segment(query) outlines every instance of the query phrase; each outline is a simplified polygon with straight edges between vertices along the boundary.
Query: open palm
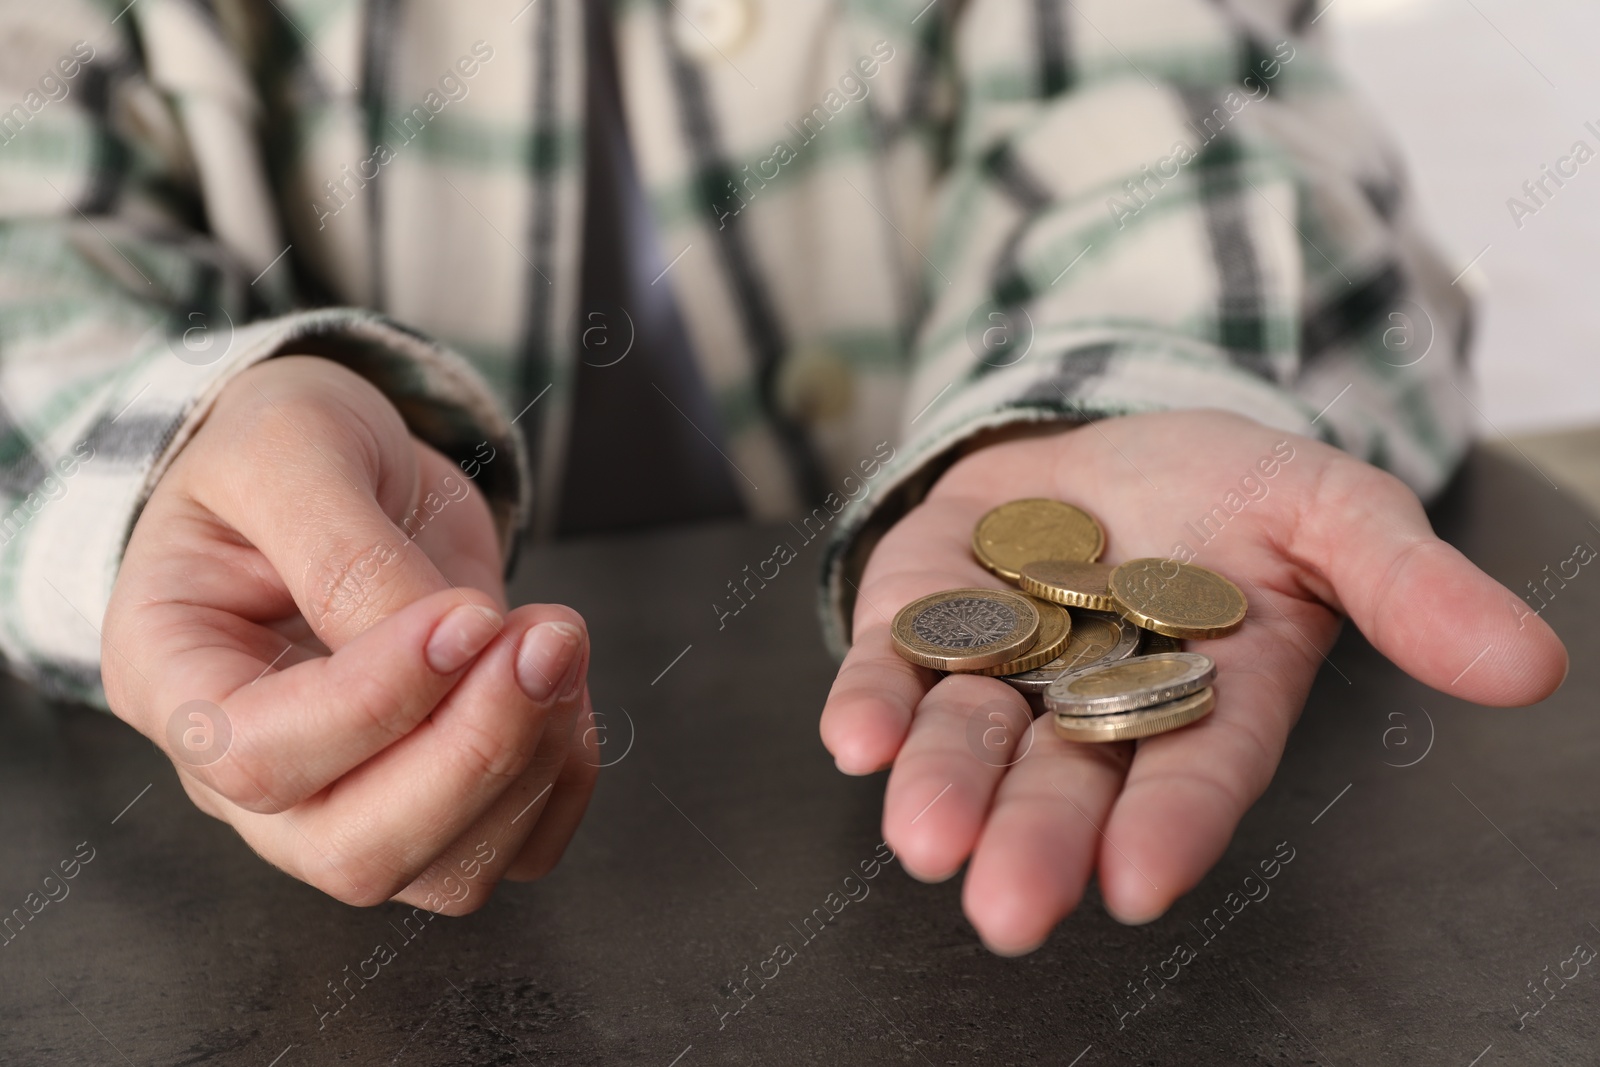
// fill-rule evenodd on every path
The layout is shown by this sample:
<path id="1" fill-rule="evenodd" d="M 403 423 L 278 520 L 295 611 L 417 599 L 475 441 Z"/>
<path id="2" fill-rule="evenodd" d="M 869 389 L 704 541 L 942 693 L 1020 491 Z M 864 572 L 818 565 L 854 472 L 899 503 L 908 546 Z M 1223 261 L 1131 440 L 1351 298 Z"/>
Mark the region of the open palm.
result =
<path id="1" fill-rule="evenodd" d="M 971 859 L 964 887 L 964 910 L 991 949 L 1009 954 L 1031 951 L 1074 906 L 1096 872 L 1107 909 L 1125 922 L 1145 922 L 1160 915 L 1219 859 L 1244 811 L 1266 788 L 1342 616 L 1350 617 L 1377 649 L 1418 680 L 1465 700 L 1499 706 L 1525 705 L 1547 697 L 1565 677 L 1566 651 L 1551 629 L 1507 590 L 1434 535 L 1418 500 L 1400 481 L 1326 445 L 1220 412 L 1190 411 L 1110 419 L 1049 436 L 995 445 L 964 458 L 881 540 L 864 571 L 854 617 L 854 642 L 828 698 L 820 724 L 824 741 L 846 773 L 868 773 L 893 764 L 885 798 L 884 833 L 908 870 L 926 880 L 946 879 Z M 972 526 L 991 507 L 1023 496 L 1063 499 L 1095 513 L 1108 533 L 1107 562 L 1150 556 L 1190 558 L 1231 578 L 1249 599 L 1250 618 L 1237 634 L 1193 646 L 1217 661 L 1216 711 L 1191 727 L 1138 742 L 1089 746 L 1060 740 L 1047 717 L 1015 731 L 999 760 L 972 743 L 991 721 L 1025 721 L 1026 701 L 1006 684 L 986 677 L 938 674 L 902 661 L 890 644 L 890 621 L 903 604 L 942 588 L 1003 585 L 972 558 Z"/>

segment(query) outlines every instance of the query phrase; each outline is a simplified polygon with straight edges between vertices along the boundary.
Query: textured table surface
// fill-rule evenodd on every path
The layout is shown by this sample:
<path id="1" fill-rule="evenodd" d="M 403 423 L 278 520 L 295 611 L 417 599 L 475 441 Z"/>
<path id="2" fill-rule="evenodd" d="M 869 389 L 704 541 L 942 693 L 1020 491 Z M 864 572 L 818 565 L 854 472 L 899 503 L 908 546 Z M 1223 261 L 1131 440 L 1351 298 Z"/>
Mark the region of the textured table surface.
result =
<path id="1" fill-rule="evenodd" d="M 524 558 L 518 591 L 578 606 L 595 633 L 595 706 L 607 715 L 606 770 L 585 824 L 557 873 L 538 885 L 506 887 L 476 916 L 406 926 L 407 908 L 349 909 L 267 868 L 226 828 L 195 811 L 154 747 L 108 716 L 44 705 L 22 687 L 0 685 L 0 915 L 22 907 L 50 872 L 77 856 L 76 877 L 0 948 L 0 1062 L 20 1064 L 648 1064 L 1329 1064 L 1592 1064 L 1600 1054 L 1600 965 L 1572 962 L 1577 945 L 1599 947 L 1600 723 L 1594 722 L 1600 578 L 1584 568 L 1545 612 L 1575 654 L 1565 688 L 1538 709 L 1497 712 L 1459 704 L 1404 678 L 1350 632 L 1330 656 L 1276 779 L 1212 875 L 1162 919 L 1141 929 L 1118 926 L 1091 899 L 1033 956 L 1009 961 L 985 953 L 958 909 L 959 880 L 925 887 L 889 864 L 833 916 L 848 876 L 876 854 L 882 778 L 843 778 L 818 743 L 815 719 L 832 674 L 812 617 L 815 543 L 719 632 L 711 605 L 744 566 L 767 558 L 783 530 L 725 526 L 560 546 Z M 1535 476 L 1482 452 L 1437 514 L 1443 533 L 1514 590 L 1600 537 L 1587 514 Z M 328 984 L 361 967 L 381 941 L 394 955 L 341 1012 L 327 1017 Z M 738 1012 L 731 986 L 757 973 L 781 941 L 795 952 Z M 1247 875 L 1291 849 L 1264 897 L 1230 912 Z M 1164 969 L 1181 943 L 1194 955 L 1164 987 L 1134 996 L 1128 986 Z"/>

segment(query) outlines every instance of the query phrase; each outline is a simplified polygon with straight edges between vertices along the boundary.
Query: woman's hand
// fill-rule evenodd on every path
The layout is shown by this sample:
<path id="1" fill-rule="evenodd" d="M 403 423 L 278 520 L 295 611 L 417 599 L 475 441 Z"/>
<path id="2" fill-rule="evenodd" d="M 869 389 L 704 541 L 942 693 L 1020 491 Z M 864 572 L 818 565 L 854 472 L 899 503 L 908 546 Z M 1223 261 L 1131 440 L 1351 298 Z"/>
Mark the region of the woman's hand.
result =
<path id="1" fill-rule="evenodd" d="M 582 619 L 567 608 L 537 604 L 506 612 L 499 545 L 487 505 L 463 470 L 409 435 L 396 409 L 366 380 L 322 358 L 284 357 L 251 368 L 228 385 L 207 420 L 157 486 L 133 531 L 103 629 L 102 672 L 112 709 L 168 752 L 195 804 L 234 827 L 265 859 L 342 901 L 365 906 L 394 898 L 442 912 L 463 913 L 481 907 L 500 878 L 535 879 L 557 862 L 585 809 L 600 762 L 589 742 L 588 641 Z"/>
<path id="2" fill-rule="evenodd" d="M 1109 419 L 1053 435 L 986 447 L 963 459 L 879 542 L 863 575 L 854 618 L 854 641 L 824 708 L 820 733 L 842 770 L 862 775 L 893 764 L 885 799 L 884 833 L 907 869 L 925 880 L 944 880 L 968 862 L 964 908 L 987 945 L 1004 954 L 1030 952 L 1075 905 L 1096 872 L 1108 910 L 1130 924 L 1156 919 L 1219 859 L 1244 811 L 1266 788 L 1342 616 L 1350 616 L 1374 646 L 1418 680 L 1466 701 L 1503 706 L 1531 704 L 1553 693 L 1565 676 L 1567 657 L 1559 638 L 1523 602 L 1434 535 L 1417 498 L 1399 480 L 1328 446 L 1219 412 L 1189 411 Z M 890 622 L 903 604 L 943 588 L 1003 585 L 971 557 L 974 523 L 993 506 L 1023 497 L 1052 497 L 1079 505 L 1096 515 L 1108 533 L 1108 562 L 1148 556 L 1189 558 L 1234 580 L 1250 602 L 1244 628 L 1222 640 L 1190 643 L 1217 661 L 1216 710 L 1195 725 L 1135 743 L 1092 745 L 1061 741 L 1047 716 L 1013 735 L 1002 758 L 981 757 L 969 739 L 999 710 L 999 720 L 1027 722 L 1025 700 L 1002 681 L 978 676 L 938 676 L 901 660 L 890 643 Z"/>

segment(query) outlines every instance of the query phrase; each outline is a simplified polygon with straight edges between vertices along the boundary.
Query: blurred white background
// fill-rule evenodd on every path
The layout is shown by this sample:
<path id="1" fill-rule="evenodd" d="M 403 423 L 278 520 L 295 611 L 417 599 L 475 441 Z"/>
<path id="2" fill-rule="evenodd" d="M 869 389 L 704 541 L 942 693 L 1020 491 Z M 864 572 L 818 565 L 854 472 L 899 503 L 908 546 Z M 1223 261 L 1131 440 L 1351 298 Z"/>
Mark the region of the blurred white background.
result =
<path id="1" fill-rule="evenodd" d="M 1600 260 L 1600 136 L 1583 128 L 1589 120 L 1600 130 L 1600 3 L 1588 0 L 1334 0 L 1322 7 L 1319 26 L 1329 29 L 1338 60 L 1388 125 L 1411 167 L 1424 216 L 1460 269 L 1483 252 L 1464 281 L 1481 294 L 1474 355 L 1479 406 L 1489 422 L 1484 435 L 1538 433 L 1600 422 Z M 1522 185 L 1571 150 L 1580 138 L 1598 154 L 1518 228 L 1507 206 L 1508 197 L 1523 197 Z"/>

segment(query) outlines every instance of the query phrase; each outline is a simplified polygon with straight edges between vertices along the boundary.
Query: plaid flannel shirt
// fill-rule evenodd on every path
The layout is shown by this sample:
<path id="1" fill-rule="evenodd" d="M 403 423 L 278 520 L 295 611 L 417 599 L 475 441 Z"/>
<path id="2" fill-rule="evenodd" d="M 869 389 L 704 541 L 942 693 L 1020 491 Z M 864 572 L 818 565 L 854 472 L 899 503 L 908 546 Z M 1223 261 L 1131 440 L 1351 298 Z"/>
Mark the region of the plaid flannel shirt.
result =
<path id="1" fill-rule="evenodd" d="M 821 601 L 834 649 L 847 643 L 854 574 L 876 534 L 917 499 L 965 439 L 994 426 L 1197 406 L 1219 407 L 1325 439 L 1392 470 L 1426 495 L 1446 479 L 1470 435 L 1460 380 L 1469 309 L 1419 231 L 1395 156 L 1308 35 L 1315 5 L 1295 0 L 616 0 L 613 6 L 628 126 L 676 294 L 751 514 L 828 530 Z M 0 647 L 12 668 L 72 697 L 98 697 L 99 626 L 129 533 L 152 488 L 234 374 L 277 353 L 316 353 L 354 368 L 392 396 L 416 435 L 461 460 L 486 440 L 518 461 L 486 467 L 480 478 L 509 547 L 518 526 L 552 529 L 574 376 L 583 184 L 583 0 L 5 0 L 0 3 Z M 530 456 L 521 448 L 513 419 L 529 424 Z"/>

